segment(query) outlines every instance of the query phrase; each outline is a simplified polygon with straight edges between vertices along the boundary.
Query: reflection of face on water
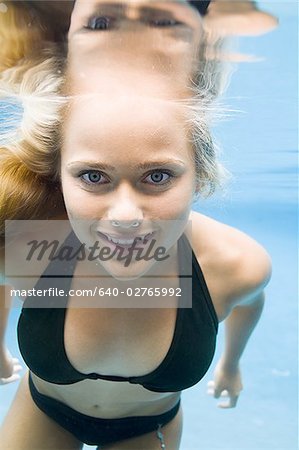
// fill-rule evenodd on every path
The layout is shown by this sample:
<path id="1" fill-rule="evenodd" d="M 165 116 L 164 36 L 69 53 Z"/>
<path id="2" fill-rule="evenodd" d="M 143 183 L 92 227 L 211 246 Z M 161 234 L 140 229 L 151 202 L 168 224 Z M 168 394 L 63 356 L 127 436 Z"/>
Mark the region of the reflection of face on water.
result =
<path id="1" fill-rule="evenodd" d="M 184 121 L 180 108 L 168 101 L 162 101 L 144 97 L 119 97 L 101 95 L 90 98 L 76 98 L 71 107 L 64 128 L 64 139 L 61 158 L 61 179 L 66 208 L 73 227 L 81 242 L 85 242 L 91 246 L 98 242 L 112 251 L 121 246 L 124 250 L 123 256 L 129 253 L 135 239 L 140 238 L 139 245 L 146 252 L 155 240 L 155 246 L 151 248 L 151 253 L 162 246 L 168 251 L 174 245 L 186 226 L 195 189 L 194 155 L 184 127 Z M 150 269 L 155 263 L 154 259 L 138 261 L 138 267 L 133 258 L 127 269 L 126 275 L 131 270 L 140 275 Z M 102 263 L 106 270 L 114 276 L 123 274 L 124 266 L 114 258 Z"/>
<path id="2" fill-rule="evenodd" d="M 130 88 L 137 92 L 161 98 L 185 95 L 186 87 L 190 85 L 190 75 L 195 69 L 197 62 L 198 47 L 203 32 L 200 14 L 186 2 L 131 1 L 116 3 L 109 1 L 77 1 L 73 12 L 68 39 L 68 76 L 70 80 L 70 89 L 72 93 L 81 94 L 110 91 L 114 93 L 123 88 Z"/>

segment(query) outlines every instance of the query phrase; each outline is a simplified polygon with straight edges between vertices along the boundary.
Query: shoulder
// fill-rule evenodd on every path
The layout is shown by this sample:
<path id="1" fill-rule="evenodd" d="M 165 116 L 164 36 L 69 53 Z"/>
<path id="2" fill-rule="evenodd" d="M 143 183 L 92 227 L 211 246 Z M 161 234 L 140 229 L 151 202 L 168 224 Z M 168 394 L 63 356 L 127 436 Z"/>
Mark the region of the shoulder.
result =
<path id="1" fill-rule="evenodd" d="M 215 295 L 217 300 L 224 303 L 229 308 L 244 303 L 249 303 L 254 300 L 267 284 L 271 275 L 271 261 L 269 256 L 265 249 L 253 239 L 241 231 L 198 213 L 192 212 L 190 217 L 192 221 L 192 244 L 193 250 L 203 270 L 210 291 Z"/>

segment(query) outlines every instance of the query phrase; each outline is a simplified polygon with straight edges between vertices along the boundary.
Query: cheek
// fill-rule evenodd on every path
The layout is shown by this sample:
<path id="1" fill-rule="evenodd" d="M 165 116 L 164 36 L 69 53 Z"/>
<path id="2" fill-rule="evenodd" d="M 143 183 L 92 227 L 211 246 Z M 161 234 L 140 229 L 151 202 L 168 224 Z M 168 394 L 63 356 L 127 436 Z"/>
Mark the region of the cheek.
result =
<path id="1" fill-rule="evenodd" d="M 168 195 L 160 199 L 157 199 L 156 206 L 156 211 L 157 215 L 162 219 L 168 220 L 183 219 L 189 215 L 193 201 L 194 195 L 194 185 L 188 180 L 183 180 L 176 188 L 169 191 Z"/>
<path id="2" fill-rule="evenodd" d="M 65 195 L 65 203 L 67 212 L 69 217 L 75 219 L 84 219 L 88 220 L 92 218 L 99 217 L 102 215 L 103 210 L 101 201 L 95 197 L 89 198 L 81 193 L 77 195 L 75 194 L 69 197 Z"/>
<path id="3" fill-rule="evenodd" d="M 180 198 L 173 199 L 173 201 L 168 203 L 166 212 L 169 219 L 183 219 L 188 216 L 191 208 L 191 201 L 188 195 L 185 199 L 182 195 Z"/>
<path id="4" fill-rule="evenodd" d="M 76 181 L 67 176 L 64 176 L 63 171 L 62 173 L 61 182 L 64 201 L 67 213 L 69 218 L 78 219 L 82 219 L 90 217 L 90 215 L 95 209 L 95 201 L 91 199 L 89 195 L 77 185 Z M 96 202 L 99 204 L 101 202 Z"/>

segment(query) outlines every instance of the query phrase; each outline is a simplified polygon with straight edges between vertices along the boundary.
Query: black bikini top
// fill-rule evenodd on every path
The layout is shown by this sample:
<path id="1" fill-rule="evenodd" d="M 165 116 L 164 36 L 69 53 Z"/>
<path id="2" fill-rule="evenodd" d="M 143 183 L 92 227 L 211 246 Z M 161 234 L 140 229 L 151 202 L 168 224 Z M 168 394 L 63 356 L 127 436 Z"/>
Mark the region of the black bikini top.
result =
<path id="1" fill-rule="evenodd" d="M 27 297 L 22 310 L 18 324 L 18 339 L 20 350 L 24 360 L 31 371 L 39 377 L 51 383 L 64 385 L 76 383 L 86 379 L 98 380 L 124 381 L 134 384 L 142 385 L 145 389 L 156 392 L 174 392 L 183 390 L 196 384 L 206 373 L 214 357 L 218 322 L 212 301 L 200 267 L 192 250 L 192 308 L 178 308 L 173 338 L 169 350 L 160 365 L 154 370 L 146 375 L 128 377 L 104 375 L 96 373 L 82 374 L 73 367 L 68 359 L 64 344 L 64 327 L 68 298 L 62 297 L 65 303 L 62 308 L 39 308 L 41 297 Z M 184 263 L 183 256 L 186 246 L 191 250 L 189 242 L 184 235 L 178 240 L 178 247 L 180 274 Z M 72 280 L 72 276 L 55 278 L 55 286 L 67 292 Z M 45 289 L 49 282 L 46 274 L 51 273 L 51 262 L 36 285 L 36 289 Z"/>

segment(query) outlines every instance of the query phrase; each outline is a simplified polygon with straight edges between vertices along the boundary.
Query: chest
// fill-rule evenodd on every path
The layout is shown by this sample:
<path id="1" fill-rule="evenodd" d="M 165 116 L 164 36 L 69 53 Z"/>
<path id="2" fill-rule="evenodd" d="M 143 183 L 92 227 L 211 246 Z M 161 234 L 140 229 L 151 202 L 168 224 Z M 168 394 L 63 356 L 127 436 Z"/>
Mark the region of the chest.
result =
<path id="1" fill-rule="evenodd" d="M 64 328 L 64 340 L 66 353 L 71 363 L 79 372 L 86 373 L 93 372 L 110 375 L 131 376 L 143 375 L 152 371 L 162 362 L 171 344 L 175 330 L 177 310 L 173 308 L 146 309 L 94 308 L 69 308 L 66 313 Z"/>

